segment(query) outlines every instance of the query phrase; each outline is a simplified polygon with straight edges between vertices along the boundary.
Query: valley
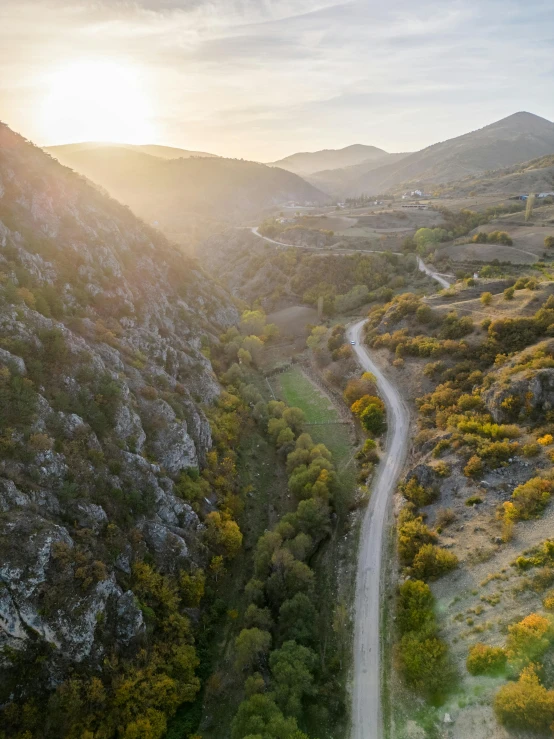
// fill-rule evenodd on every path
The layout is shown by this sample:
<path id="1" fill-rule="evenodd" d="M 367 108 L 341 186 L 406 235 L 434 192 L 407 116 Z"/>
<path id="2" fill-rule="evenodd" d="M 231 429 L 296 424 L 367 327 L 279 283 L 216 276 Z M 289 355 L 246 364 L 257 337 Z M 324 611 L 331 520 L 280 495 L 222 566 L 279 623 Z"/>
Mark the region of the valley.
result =
<path id="1" fill-rule="evenodd" d="M 549 183 L 551 122 L 518 113 L 484 129 L 412 154 L 394 155 L 370 146 L 301 154 L 267 165 L 171 147 L 87 144 L 51 148 L 52 157 L 2 125 L 0 129 L 0 528 L 0 617 L 2 739 L 251 739 L 508 738 L 531 722 L 539 737 L 554 720 L 551 524 L 554 284 L 554 198 L 549 192 L 519 193 L 519 184 Z M 370 198 L 357 186 L 342 200 L 315 185 L 322 165 L 344 179 L 344 168 L 388 187 Z"/>

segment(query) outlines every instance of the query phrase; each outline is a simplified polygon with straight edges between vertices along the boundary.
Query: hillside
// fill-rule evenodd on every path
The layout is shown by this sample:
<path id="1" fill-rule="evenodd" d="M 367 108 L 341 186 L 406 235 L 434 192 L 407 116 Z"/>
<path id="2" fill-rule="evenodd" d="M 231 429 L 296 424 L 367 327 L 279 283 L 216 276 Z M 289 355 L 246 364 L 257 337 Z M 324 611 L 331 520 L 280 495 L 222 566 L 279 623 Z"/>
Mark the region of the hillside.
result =
<path id="1" fill-rule="evenodd" d="M 517 194 L 537 193 L 554 191 L 554 154 L 509 167 L 486 172 L 482 175 L 476 177 L 472 176 L 464 178 L 456 182 L 450 183 L 444 187 L 443 192 L 447 194 L 463 195 L 472 192 L 478 194 L 496 193 Z"/>
<path id="2" fill-rule="evenodd" d="M 303 176 L 326 170 L 339 169 L 364 162 L 383 161 L 389 156 L 385 151 L 376 147 L 357 144 L 340 149 L 329 149 L 312 152 L 306 152 L 296 153 L 268 165 L 279 167 Z"/>
<path id="3" fill-rule="evenodd" d="M 184 243 L 192 243 L 220 229 L 224 223 L 258 217 L 263 211 L 290 201 L 297 203 L 312 202 L 323 203 L 328 200 L 326 195 L 296 175 L 281 169 L 247 161 L 212 157 L 167 160 L 139 151 L 120 147 L 108 146 L 55 152 L 59 161 L 87 177 L 107 190 L 113 197 L 130 206 L 135 213 L 149 223 L 154 223 L 166 233 Z"/>
<path id="4" fill-rule="evenodd" d="M 410 153 L 387 153 L 380 157 L 342 168 L 335 169 L 331 169 L 315 172 L 306 176 L 306 179 L 313 185 L 338 198 L 343 198 L 351 194 L 351 183 L 370 172 L 378 168 L 396 163 L 410 155 Z"/>
<path id="5" fill-rule="evenodd" d="M 218 156 L 210 153 L 182 149 L 174 147 L 159 145 L 141 145 L 123 144 L 117 143 L 109 144 L 102 142 L 80 142 L 73 144 L 66 144 L 47 147 L 44 147 L 50 154 L 61 161 L 64 157 L 68 157 L 80 151 L 107 148 L 111 147 L 116 148 L 123 148 L 141 153 L 148 154 L 164 159 L 174 159 L 196 157 L 210 158 Z"/>
<path id="6" fill-rule="evenodd" d="M 391 164 L 386 164 L 363 174 L 358 173 L 348 181 L 348 194 L 357 195 L 363 192 L 378 194 L 391 190 L 398 191 L 410 184 L 427 187 L 461 179 L 469 175 L 478 175 L 486 171 L 510 166 L 554 153 L 554 123 L 527 112 L 519 112 L 479 130 L 433 145 Z"/>
<path id="7" fill-rule="evenodd" d="M 2 736 L 161 736 L 159 729 L 180 702 L 193 700 L 199 688 L 189 606 L 199 604 L 189 592 L 210 555 L 200 519 L 183 494 L 183 482 L 205 465 L 213 441 L 208 417 L 221 392 L 203 348 L 238 320 L 228 296 L 174 246 L 120 205 L 0 123 L 0 648 L 0 702 L 4 709 Z M 152 703 L 144 686 L 161 692 Z M 208 485 L 204 495 L 215 499 Z"/>

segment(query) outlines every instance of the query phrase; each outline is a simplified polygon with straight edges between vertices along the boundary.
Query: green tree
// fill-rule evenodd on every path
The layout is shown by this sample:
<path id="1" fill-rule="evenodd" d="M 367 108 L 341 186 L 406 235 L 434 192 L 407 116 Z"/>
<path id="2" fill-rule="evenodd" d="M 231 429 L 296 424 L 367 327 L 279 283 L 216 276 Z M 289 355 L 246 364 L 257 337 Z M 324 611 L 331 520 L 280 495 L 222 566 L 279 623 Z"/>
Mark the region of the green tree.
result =
<path id="1" fill-rule="evenodd" d="M 242 629 L 235 641 L 235 649 L 236 653 L 235 664 L 237 670 L 241 671 L 253 668 L 261 663 L 269 651 L 271 643 L 271 634 L 258 628 Z"/>
<path id="2" fill-rule="evenodd" d="M 299 718 L 302 708 L 302 698 L 306 695 L 313 695 L 315 691 L 313 673 L 317 660 L 315 653 L 310 649 L 291 640 L 285 642 L 281 648 L 272 652 L 269 661 L 273 679 L 272 683 L 275 699 L 277 703 L 285 715 Z"/>
<path id="3" fill-rule="evenodd" d="M 256 694 L 241 703 L 232 724 L 231 731 L 232 739 L 309 739 L 306 735 L 299 731 L 295 718 L 285 718 L 273 699 L 268 694 Z"/>

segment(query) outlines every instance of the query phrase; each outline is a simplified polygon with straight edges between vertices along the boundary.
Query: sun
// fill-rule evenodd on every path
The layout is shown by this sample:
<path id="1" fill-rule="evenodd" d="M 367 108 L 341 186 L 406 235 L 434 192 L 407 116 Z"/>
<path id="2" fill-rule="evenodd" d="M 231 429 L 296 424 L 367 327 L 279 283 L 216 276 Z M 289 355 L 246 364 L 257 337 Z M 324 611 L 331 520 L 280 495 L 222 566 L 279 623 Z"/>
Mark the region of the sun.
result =
<path id="1" fill-rule="evenodd" d="M 153 138 L 153 127 L 151 121 L 151 108 L 139 70 L 132 66 L 109 60 L 87 60 L 73 60 L 46 73 L 45 86 L 47 91 L 44 100 L 42 115 L 42 124 L 45 139 L 58 143 L 85 141 L 103 141 L 133 143 L 148 143 Z"/>

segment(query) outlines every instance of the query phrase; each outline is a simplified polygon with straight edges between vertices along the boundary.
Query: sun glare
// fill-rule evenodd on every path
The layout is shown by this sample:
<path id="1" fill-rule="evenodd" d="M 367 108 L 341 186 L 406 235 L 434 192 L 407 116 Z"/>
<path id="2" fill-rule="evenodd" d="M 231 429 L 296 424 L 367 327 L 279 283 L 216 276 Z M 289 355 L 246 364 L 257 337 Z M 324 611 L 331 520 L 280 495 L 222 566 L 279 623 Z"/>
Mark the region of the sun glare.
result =
<path id="1" fill-rule="evenodd" d="M 43 116 L 43 127 L 48 142 L 109 141 L 131 143 L 145 143 L 153 139 L 150 107 L 138 69 L 117 62 L 104 60 L 74 61 L 47 73 L 46 87 L 48 91 L 44 101 Z"/>

